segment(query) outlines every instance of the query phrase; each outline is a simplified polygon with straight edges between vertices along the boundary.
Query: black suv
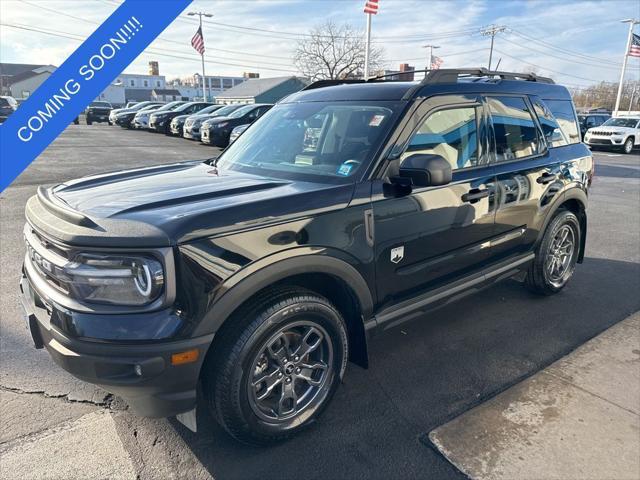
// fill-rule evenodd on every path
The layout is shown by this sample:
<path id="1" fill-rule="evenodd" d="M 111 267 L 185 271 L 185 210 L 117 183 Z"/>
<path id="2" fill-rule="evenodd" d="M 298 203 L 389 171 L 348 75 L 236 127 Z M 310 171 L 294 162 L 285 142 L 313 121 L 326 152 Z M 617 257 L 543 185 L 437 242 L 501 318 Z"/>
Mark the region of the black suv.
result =
<path id="1" fill-rule="evenodd" d="M 272 108 L 272 104 L 251 104 L 239 108 L 225 117 L 217 117 L 203 124 L 200 130 L 202 143 L 214 145 L 218 147 L 224 147 L 229 146 L 230 136 L 234 128 L 241 125 L 251 124 Z"/>
<path id="2" fill-rule="evenodd" d="M 581 138 L 584 138 L 585 134 L 588 129 L 600 126 L 612 117 L 609 113 L 586 113 L 584 114 L 578 114 L 578 120 L 580 127 L 581 134 Z"/>
<path id="3" fill-rule="evenodd" d="M 87 125 L 91 125 L 96 122 L 103 122 L 108 123 L 110 114 L 112 109 L 112 105 L 108 102 L 100 101 L 93 101 L 87 108 L 85 112 Z"/>
<path id="4" fill-rule="evenodd" d="M 535 292 L 547 296 L 561 291 L 583 259 L 587 224 L 587 193 L 593 174 L 593 156 L 581 141 L 574 107 L 567 89 L 538 76 L 476 69 L 431 71 L 421 83 L 383 80 L 317 82 L 278 103 L 214 160 L 189 162 L 92 176 L 41 189 L 27 202 L 24 235 L 27 247 L 20 289 L 35 347 L 46 347 L 56 362 L 77 377 L 124 397 L 138 414 L 157 417 L 177 415 L 184 424 L 195 430 L 196 393 L 198 384 L 216 418 L 233 437 L 256 445 L 286 438 L 313 423 L 338 388 L 348 361 L 367 367 L 367 338 L 509 276 L 516 276 Z"/>

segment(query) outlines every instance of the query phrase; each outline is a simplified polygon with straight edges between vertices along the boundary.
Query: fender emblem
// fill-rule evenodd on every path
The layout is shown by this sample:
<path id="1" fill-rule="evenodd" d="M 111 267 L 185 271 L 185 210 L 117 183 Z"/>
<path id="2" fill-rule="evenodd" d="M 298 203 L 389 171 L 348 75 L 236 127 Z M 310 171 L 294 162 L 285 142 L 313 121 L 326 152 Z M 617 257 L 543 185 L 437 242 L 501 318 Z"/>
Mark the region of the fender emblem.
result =
<path id="1" fill-rule="evenodd" d="M 403 260 L 404 256 L 404 246 L 399 246 L 401 247 L 396 247 L 392 249 L 391 248 L 390 259 L 392 263 L 397 264 Z"/>

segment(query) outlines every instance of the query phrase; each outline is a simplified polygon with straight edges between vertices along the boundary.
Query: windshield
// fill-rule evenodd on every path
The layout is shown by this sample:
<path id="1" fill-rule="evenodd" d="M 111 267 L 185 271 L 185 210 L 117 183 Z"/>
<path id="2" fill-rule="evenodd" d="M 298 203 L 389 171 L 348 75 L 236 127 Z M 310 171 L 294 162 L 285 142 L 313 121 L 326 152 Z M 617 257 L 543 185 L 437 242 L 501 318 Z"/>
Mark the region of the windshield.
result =
<path id="1" fill-rule="evenodd" d="M 220 109 L 220 106 L 218 105 L 212 105 L 195 112 L 198 114 L 206 114 Z"/>
<path id="2" fill-rule="evenodd" d="M 237 110 L 233 111 L 233 113 L 228 115 L 229 118 L 239 118 L 243 116 L 256 107 L 253 105 L 248 105 L 237 109 Z"/>
<path id="3" fill-rule="evenodd" d="M 635 127 L 639 120 L 632 118 L 611 118 L 605 122 L 602 126 L 621 127 L 631 128 L 635 128 Z"/>
<path id="4" fill-rule="evenodd" d="M 156 110 L 157 112 L 164 111 L 170 111 L 183 104 L 183 102 L 181 101 L 175 101 L 168 103 L 161 106 Z"/>
<path id="5" fill-rule="evenodd" d="M 192 102 L 187 102 L 172 110 L 176 112 L 181 112 L 188 109 L 193 106 L 197 104 Z"/>
<path id="6" fill-rule="evenodd" d="M 218 110 L 216 110 L 212 116 L 213 117 L 223 117 L 227 116 L 231 113 L 239 109 L 241 107 L 238 105 L 229 105 L 223 107 Z"/>
<path id="7" fill-rule="evenodd" d="M 307 103 L 280 104 L 270 110 L 228 148 L 219 159 L 218 166 L 222 169 L 241 171 L 264 176 L 312 181 L 326 181 L 334 183 L 353 181 L 353 175 L 368 162 L 387 134 L 401 105 L 395 102 L 311 102 Z"/>
<path id="8" fill-rule="evenodd" d="M 139 110 L 141 112 L 155 111 L 160 107 L 157 105 L 149 105 Z"/>
<path id="9" fill-rule="evenodd" d="M 131 110 L 137 111 L 142 109 L 154 103 L 149 101 L 145 101 L 135 104 L 132 108 L 131 106 Z"/>
<path id="10" fill-rule="evenodd" d="M 107 102 L 92 102 L 89 107 L 106 108 L 111 108 L 111 104 Z"/>

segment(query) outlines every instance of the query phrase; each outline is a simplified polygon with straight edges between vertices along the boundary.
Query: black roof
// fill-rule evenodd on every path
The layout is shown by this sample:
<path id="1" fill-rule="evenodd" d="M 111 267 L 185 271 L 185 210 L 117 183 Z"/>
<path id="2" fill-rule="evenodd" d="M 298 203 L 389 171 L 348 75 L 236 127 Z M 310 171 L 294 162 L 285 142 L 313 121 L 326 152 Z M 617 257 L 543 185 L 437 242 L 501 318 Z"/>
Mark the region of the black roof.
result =
<path id="1" fill-rule="evenodd" d="M 283 103 L 319 101 L 364 101 L 368 100 L 389 101 L 409 100 L 413 98 L 445 93 L 471 93 L 504 94 L 512 93 L 516 94 L 537 95 L 545 99 L 570 100 L 572 96 L 564 86 L 554 84 L 552 80 L 530 74 L 522 74 L 503 72 L 492 72 L 482 69 L 473 70 L 442 70 L 428 74 L 423 82 L 386 81 L 380 78 L 367 81 L 360 80 L 320 81 L 310 85 L 304 90 L 284 98 Z M 467 73 L 474 72 L 473 76 Z"/>

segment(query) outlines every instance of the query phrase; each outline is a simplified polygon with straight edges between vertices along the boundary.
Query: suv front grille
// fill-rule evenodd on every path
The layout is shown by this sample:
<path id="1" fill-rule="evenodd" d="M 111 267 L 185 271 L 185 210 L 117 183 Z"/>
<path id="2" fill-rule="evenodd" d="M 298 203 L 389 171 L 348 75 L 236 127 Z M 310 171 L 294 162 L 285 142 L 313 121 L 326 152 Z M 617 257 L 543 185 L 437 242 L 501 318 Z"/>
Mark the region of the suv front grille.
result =
<path id="1" fill-rule="evenodd" d="M 594 131 L 590 132 L 591 135 L 604 136 L 609 136 L 613 135 L 613 132 L 609 131 Z"/>
<path id="2" fill-rule="evenodd" d="M 64 272 L 64 266 L 68 263 L 71 251 L 67 248 L 49 241 L 37 232 L 27 223 L 24 230 L 24 237 L 27 253 L 27 259 L 39 277 L 47 282 L 51 286 L 62 293 L 69 294 L 68 277 Z"/>

